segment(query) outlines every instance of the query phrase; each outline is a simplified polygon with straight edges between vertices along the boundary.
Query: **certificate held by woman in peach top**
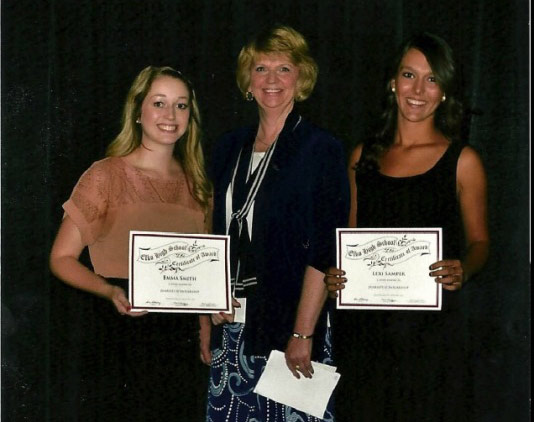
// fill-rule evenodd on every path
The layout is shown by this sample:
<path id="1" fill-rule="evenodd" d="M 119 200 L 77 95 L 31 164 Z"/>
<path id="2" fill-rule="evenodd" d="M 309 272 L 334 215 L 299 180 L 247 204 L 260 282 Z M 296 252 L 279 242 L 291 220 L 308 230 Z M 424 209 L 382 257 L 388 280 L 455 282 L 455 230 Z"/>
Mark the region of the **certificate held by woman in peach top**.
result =
<path id="1" fill-rule="evenodd" d="M 215 313 L 232 311 L 229 269 L 229 237 L 217 235 L 185 234 L 139 231 L 131 231 L 129 251 L 129 297 L 133 310 L 155 312 Z"/>

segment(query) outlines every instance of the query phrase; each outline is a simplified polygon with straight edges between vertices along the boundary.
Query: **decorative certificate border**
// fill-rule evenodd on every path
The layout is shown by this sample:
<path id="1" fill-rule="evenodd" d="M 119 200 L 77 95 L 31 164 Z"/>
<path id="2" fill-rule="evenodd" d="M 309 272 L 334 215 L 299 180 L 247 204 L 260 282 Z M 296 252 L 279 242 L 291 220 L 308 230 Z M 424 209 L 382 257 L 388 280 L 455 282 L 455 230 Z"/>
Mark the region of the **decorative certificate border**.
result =
<path id="1" fill-rule="evenodd" d="M 129 298 L 134 311 L 146 310 L 152 312 L 203 313 L 232 312 L 229 257 L 229 236 L 141 231 L 131 231 L 129 249 Z"/>
<path id="2" fill-rule="evenodd" d="M 442 288 L 440 283 L 436 283 L 434 278 L 429 276 L 429 265 L 442 259 L 442 228 L 363 228 L 361 229 L 336 229 L 337 266 L 346 272 L 347 282 L 344 289 L 338 292 L 337 309 L 392 310 L 441 310 L 442 300 Z"/>

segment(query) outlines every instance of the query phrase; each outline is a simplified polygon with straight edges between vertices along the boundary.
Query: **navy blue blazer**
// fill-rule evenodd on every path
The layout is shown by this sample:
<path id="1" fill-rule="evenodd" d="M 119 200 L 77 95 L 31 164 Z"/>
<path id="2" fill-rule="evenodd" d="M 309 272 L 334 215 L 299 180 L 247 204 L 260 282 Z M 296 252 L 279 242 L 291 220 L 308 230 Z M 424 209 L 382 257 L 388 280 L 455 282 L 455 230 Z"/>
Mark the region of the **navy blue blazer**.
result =
<path id="1" fill-rule="evenodd" d="M 335 264 L 335 228 L 346 226 L 349 209 L 349 190 L 344 153 L 341 143 L 328 132 L 309 123 L 293 111 L 288 117 L 279 138 L 264 179 L 255 199 L 251 246 L 253 250 L 258 285 L 252 297 L 247 295 L 247 328 L 245 336 L 246 353 L 266 355 L 273 349 L 284 350 L 292 332 L 301 291 L 305 268 L 309 265 L 323 272 L 330 266 Z M 245 143 L 254 141 L 258 126 L 250 126 L 224 134 L 214 147 L 210 176 L 214 185 L 213 229 L 215 234 L 226 234 L 226 195 L 240 150 Z M 314 346 L 320 347 L 326 327 L 326 315 L 323 311 L 316 327 Z M 220 347 L 222 332 L 220 325 L 212 330 L 212 347 Z"/>

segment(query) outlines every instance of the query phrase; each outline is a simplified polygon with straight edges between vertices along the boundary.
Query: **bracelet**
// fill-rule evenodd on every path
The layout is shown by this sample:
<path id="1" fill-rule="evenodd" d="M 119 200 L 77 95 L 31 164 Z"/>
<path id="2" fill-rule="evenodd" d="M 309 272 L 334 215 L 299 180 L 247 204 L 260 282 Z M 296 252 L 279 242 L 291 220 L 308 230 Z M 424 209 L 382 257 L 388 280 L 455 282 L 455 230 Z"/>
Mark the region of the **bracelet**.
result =
<path id="1" fill-rule="evenodd" d="M 292 335 L 292 337 L 300 339 L 311 339 L 313 336 L 313 334 L 307 335 L 303 335 L 299 333 L 295 332 L 293 332 Z"/>

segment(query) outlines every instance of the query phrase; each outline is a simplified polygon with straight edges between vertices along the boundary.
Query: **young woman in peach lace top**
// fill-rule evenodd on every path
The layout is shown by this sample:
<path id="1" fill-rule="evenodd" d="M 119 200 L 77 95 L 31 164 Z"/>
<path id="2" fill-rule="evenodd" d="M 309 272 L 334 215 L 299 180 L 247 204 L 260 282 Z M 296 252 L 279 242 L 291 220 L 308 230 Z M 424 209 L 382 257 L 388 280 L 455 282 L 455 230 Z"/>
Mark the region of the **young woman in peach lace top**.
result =
<path id="1" fill-rule="evenodd" d="M 189 416 L 193 414 L 192 407 L 201 408 L 202 403 L 184 403 L 174 397 L 166 397 L 173 386 L 164 384 L 179 382 L 172 377 L 194 377 L 195 373 L 186 374 L 176 371 L 177 366 L 191 371 L 192 363 L 197 363 L 198 350 L 195 340 L 199 319 L 191 315 L 154 315 L 132 311 L 125 291 L 128 275 L 128 246 L 130 229 L 192 233 L 206 233 L 210 206 L 211 187 L 204 170 L 204 161 L 200 141 L 200 120 L 198 107 L 191 83 L 179 72 L 169 67 L 149 67 L 140 72 L 129 91 L 124 109 L 122 130 L 107 150 L 108 157 L 95 163 L 82 175 L 70 198 L 63 206 L 65 214 L 51 251 L 50 266 L 55 275 L 69 285 L 110 301 L 114 305 L 110 314 L 100 299 L 96 301 L 95 322 L 99 328 L 95 342 L 106 348 L 100 354 L 106 356 L 87 375 L 81 383 L 90 378 L 82 402 L 88 402 L 86 418 L 109 418 L 115 410 L 122 419 L 129 414 L 137 420 L 144 420 L 155 412 L 164 420 L 165 408 L 169 417 L 176 419 L 179 409 L 186 409 Z M 78 258 L 85 247 L 89 249 L 93 269 L 84 266 Z M 154 365 L 155 359 L 161 360 L 160 365 Z"/>

